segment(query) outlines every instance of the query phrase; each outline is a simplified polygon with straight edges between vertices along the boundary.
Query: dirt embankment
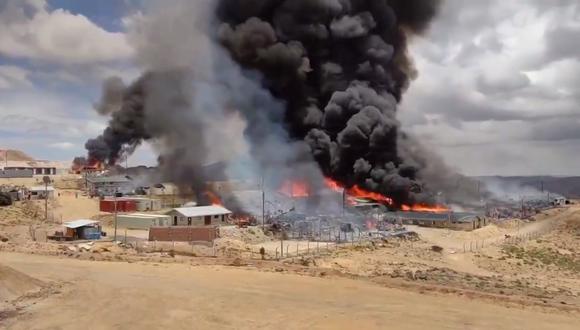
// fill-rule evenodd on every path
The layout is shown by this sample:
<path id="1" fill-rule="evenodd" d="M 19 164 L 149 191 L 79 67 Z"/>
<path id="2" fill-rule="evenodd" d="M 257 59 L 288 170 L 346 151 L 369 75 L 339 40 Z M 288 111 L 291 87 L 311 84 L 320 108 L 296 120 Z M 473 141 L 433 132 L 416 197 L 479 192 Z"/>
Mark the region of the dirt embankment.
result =
<path id="1" fill-rule="evenodd" d="M 32 307 L 7 320 L 6 327 L 13 329 L 77 329 L 79 324 L 70 321 L 70 314 L 88 322 L 90 326 L 103 329 L 125 327 L 144 329 L 189 329 L 193 323 L 198 329 L 267 329 L 276 327 L 286 329 L 382 329 L 386 327 L 412 329 L 575 329 L 575 314 L 517 307 L 507 308 L 499 304 L 473 299 L 467 299 L 451 294 L 424 295 L 413 291 L 388 288 L 364 281 L 333 277 L 317 278 L 287 273 L 260 272 L 251 267 L 245 269 L 219 266 L 201 267 L 180 264 L 105 263 L 53 258 L 41 256 L 0 254 L 0 261 L 28 274 L 40 278 L 48 277 L 69 283 L 60 294 L 50 295 Z"/>
<path id="2" fill-rule="evenodd" d="M 0 264 L 0 302 L 4 302 L 13 300 L 35 289 L 39 289 L 43 286 L 43 282 L 39 280 L 17 271 L 10 267 Z"/>
<path id="3" fill-rule="evenodd" d="M 0 328 L 2 325 L 2 320 L 5 318 L 16 316 L 22 308 L 26 305 L 25 301 L 34 298 L 42 289 L 46 287 L 45 283 L 26 274 L 4 265 L 0 264 Z"/>

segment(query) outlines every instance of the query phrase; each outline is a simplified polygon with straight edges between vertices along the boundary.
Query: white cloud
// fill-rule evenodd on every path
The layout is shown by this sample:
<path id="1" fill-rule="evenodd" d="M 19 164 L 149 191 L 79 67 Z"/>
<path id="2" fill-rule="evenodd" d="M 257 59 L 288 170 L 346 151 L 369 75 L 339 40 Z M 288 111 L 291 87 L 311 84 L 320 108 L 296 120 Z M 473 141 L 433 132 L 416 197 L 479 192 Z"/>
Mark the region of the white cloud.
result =
<path id="1" fill-rule="evenodd" d="M 436 20 L 427 36 L 414 40 L 411 46 L 411 53 L 415 58 L 419 73 L 419 79 L 414 81 L 404 99 L 401 114 L 404 129 L 427 141 L 464 172 L 471 174 L 503 174 L 512 173 L 533 174 L 570 173 L 569 164 L 574 159 L 578 165 L 578 157 L 569 155 L 570 149 L 567 145 L 580 143 L 580 130 L 574 128 L 580 126 L 580 55 L 575 40 L 580 40 L 580 3 L 571 0 L 518 2 L 497 0 L 477 1 L 446 0 L 440 17 Z"/>
<path id="2" fill-rule="evenodd" d="M 0 89 L 9 89 L 19 87 L 31 87 L 32 83 L 29 79 L 30 72 L 28 70 L 15 66 L 4 65 L 0 65 Z"/>
<path id="3" fill-rule="evenodd" d="M 54 94 L 32 89 L 25 92 L 0 93 L 0 131 L 12 134 L 22 134 L 39 136 L 39 138 L 49 138 L 72 141 L 83 141 L 89 137 L 100 133 L 104 126 L 104 119 L 96 116 L 89 100 L 76 99 L 68 95 Z"/>
<path id="4" fill-rule="evenodd" d="M 38 61 L 65 64 L 78 64 L 124 60 L 132 56 L 132 49 L 128 44 L 123 33 L 108 32 L 92 22 L 85 16 L 71 13 L 63 9 L 47 10 L 46 1 L 23 1 L 7 0 L 0 13 L 0 54 L 12 58 L 24 58 Z"/>
<path id="5" fill-rule="evenodd" d="M 68 142 L 57 142 L 49 144 L 49 147 L 57 149 L 66 150 L 70 150 L 75 148 L 75 144 Z"/>

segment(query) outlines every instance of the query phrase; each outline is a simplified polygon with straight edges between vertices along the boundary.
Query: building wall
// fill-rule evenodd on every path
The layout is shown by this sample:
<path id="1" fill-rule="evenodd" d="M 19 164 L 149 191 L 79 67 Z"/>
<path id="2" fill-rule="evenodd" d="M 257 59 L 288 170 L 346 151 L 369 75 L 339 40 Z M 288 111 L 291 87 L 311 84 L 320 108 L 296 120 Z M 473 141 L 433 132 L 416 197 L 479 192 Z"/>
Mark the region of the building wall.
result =
<path id="1" fill-rule="evenodd" d="M 144 198 L 137 198 L 133 199 L 135 200 L 137 206 L 137 210 L 140 211 L 157 211 L 161 209 L 161 202 L 160 200 Z"/>
<path id="2" fill-rule="evenodd" d="M 131 183 L 100 183 L 102 182 L 94 183 L 88 182 L 89 190 L 92 195 L 109 196 L 113 196 L 116 192 L 125 194 L 129 193 L 133 190 Z"/>
<path id="3" fill-rule="evenodd" d="M 0 170 L 0 178 L 32 178 L 33 176 L 33 171 L 30 169 L 9 169 L 7 168 L 3 170 Z"/>
<path id="4" fill-rule="evenodd" d="M 171 222 L 172 226 L 201 226 L 208 225 L 205 220 L 205 217 L 185 217 L 176 211 L 172 211 L 167 214 L 171 217 Z M 215 226 L 225 224 L 225 215 L 214 215 L 216 216 L 211 216 L 209 225 Z"/>
<path id="5" fill-rule="evenodd" d="M 133 229 L 148 229 L 152 227 L 167 227 L 171 225 L 171 219 L 169 216 L 159 215 L 156 217 L 146 217 L 135 215 L 128 214 L 130 215 L 118 215 L 117 220 L 118 227 L 122 228 Z"/>
<path id="6" fill-rule="evenodd" d="M 43 200 L 47 198 L 48 196 L 48 199 L 54 199 L 55 194 L 54 190 L 50 190 L 46 191 L 43 190 L 39 191 L 31 191 L 30 194 L 30 199 L 33 200 L 38 200 L 42 199 Z"/>
<path id="7" fill-rule="evenodd" d="M 17 167 L 5 167 L 5 169 L 12 170 L 18 170 L 22 171 L 25 170 L 29 170 L 33 172 L 33 175 L 56 175 L 56 168 L 52 167 L 41 167 L 27 168 L 21 167 L 23 168 Z"/>
<path id="8" fill-rule="evenodd" d="M 152 227 L 149 231 L 149 241 L 173 241 L 188 242 L 201 241 L 210 242 L 219 237 L 217 228 L 208 226 L 206 227 Z"/>
<path id="9" fill-rule="evenodd" d="M 101 212 L 105 212 L 114 213 L 115 211 L 120 212 L 133 212 L 137 211 L 136 204 L 134 201 L 128 200 L 123 200 L 121 199 L 116 201 L 114 200 L 100 200 L 99 207 Z M 115 205 L 116 202 L 116 207 Z"/>

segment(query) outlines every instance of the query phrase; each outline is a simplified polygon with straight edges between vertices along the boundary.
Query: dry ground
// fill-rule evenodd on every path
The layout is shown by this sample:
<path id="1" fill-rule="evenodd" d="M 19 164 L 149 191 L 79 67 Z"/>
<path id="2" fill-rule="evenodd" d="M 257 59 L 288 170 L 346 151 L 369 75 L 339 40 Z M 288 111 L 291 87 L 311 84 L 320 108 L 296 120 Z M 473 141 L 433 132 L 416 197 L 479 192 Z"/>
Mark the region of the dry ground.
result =
<path id="1" fill-rule="evenodd" d="M 318 278 L 213 266 L 192 267 L 184 264 L 161 265 L 94 262 L 15 254 L 1 254 L 0 262 L 47 283 L 65 283 L 48 298 L 38 300 L 30 299 L 28 307 L 17 315 L 4 321 L 4 326 L 11 329 L 78 329 L 80 320 L 84 327 L 95 329 L 156 329 L 160 328 L 183 329 L 267 329 L 271 328 L 286 329 L 384 329 L 391 326 L 400 329 L 574 329 L 576 318 L 573 314 L 534 309 L 508 308 L 489 303 L 447 295 L 426 295 L 378 286 L 369 282 L 338 278 Z"/>
<path id="2" fill-rule="evenodd" d="M 416 285 L 429 287 L 428 290 L 454 290 L 458 292 L 473 291 L 482 293 L 481 298 L 495 299 L 499 297 L 504 301 L 516 301 L 522 304 L 570 308 L 580 311 L 580 259 L 578 253 L 580 249 L 580 207 L 573 207 L 550 211 L 536 222 L 528 224 L 519 228 L 519 233 L 555 227 L 553 230 L 535 240 L 512 244 L 498 244 L 504 240 L 504 233 L 516 234 L 518 228 L 485 228 L 472 232 L 457 232 L 428 228 L 421 228 L 421 241 L 391 241 L 341 249 L 326 257 L 310 260 L 297 260 L 302 264 L 312 264 L 321 268 L 337 271 L 343 274 L 363 277 L 387 285 L 394 285 L 392 281 L 400 281 Z M 473 253 L 459 252 L 453 248 L 461 243 L 461 238 L 468 240 L 482 238 L 490 240 L 498 240 L 497 244 L 484 247 Z M 443 252 L 436 252 L 431 249 L 433 245 L 444 246 Z"/>
<path id="3" fill-rule="evenodd" d="M 101 242 L 87 252 L 69 245 L 31 241 L 29 229 L 31 225 L 42 230 L 53 230 L 61 225 L 45 223 L 33 214 L 40 205 L 17 206 L 0 209 L 0 235 L 9 239 L 0 244 L 0 283 L 12 283 L 0 287 L 5 307 L 0 312 L 0 322 L 13 329 L 79 328 L 71 319 L 81 319 L 92 328 L 247 328 L 384 328 L 389 325 L 405 329 L 503 329 L 571 329 L 580 310 L 579 250 L 580 246 L 580 206 L 552 210 L 540 216 L 532 223 L 513 222 L 503 226 L 491 226 L 472 232 L 460 232 L 420 227 L 420 241 L 393 240 L 357 245 L 345 245 L 322 256 L 288 259 L 280 262 L 236 259 L 249 250 L 265 246 L 274 251 L 280 244 L 254 228 L 244 229 L 224 228 L 224 237 L 217 241 L 215 247 L 191 246 L 186 243 L 176 245 L 177 253 L 167 253 L 173 246 L 166 244 L 166 252 L 149 253 L 150 245 L 142 245 L 137 249 Z M 60 190 L 61 195 L 51 207 L 66 220 L 98 216 L 97 200 L 75 195 L 73 191 Z M 547 232 L 536 240 L 507 245 L 503 244 L 505 234 L 538 232 Z M 487 239 L 487 245 L 475 253 L 461 253 L 464 242 Z M 143 240 L 143 234 L 129 231 L 129 236 Z M 443 252 L 432 251 L 433 244 L 443 247 Z M 219 258 L 203 258 L 216 252 Z M 243 266 L 234 269 L 223 265 Z M 64 310 L 77 315 L 72 318 Z"/>

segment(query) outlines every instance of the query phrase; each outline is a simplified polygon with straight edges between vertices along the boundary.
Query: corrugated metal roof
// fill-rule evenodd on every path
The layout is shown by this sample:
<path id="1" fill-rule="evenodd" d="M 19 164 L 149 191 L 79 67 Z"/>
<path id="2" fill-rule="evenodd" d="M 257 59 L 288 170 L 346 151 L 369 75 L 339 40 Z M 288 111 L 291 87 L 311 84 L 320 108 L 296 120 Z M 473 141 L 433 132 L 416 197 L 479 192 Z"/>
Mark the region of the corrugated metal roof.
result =
<path id="1" fill-rule="evenodd" d="M 210 216 L 215 215 L 220 215 L 231 214 L 231 211 L 221 206 L 213 205 L 215 206 L 185 207 L 187 208 L 175 208 L 174 210 L 183 216 L 188 217 Z"/>
<path id="2" fill-rule="evenodd" d="M 85 226 L 93 225 L 99 223 L 99 221 L 83 219 L 79 219 L 81 220 L 77 220 L 64 223 L 64 227 L 73 229 L 75 228 L 79 228 Z"/>
<path id="3" fill-rule="evenodd" d="M 148 218 L 152 219 L 169 217 L 168 215 L 158 214 L 150 214 L 136 213 L 132 213 L 130 214 L 120 215 L 117 217 L 140 218 Z"/>

